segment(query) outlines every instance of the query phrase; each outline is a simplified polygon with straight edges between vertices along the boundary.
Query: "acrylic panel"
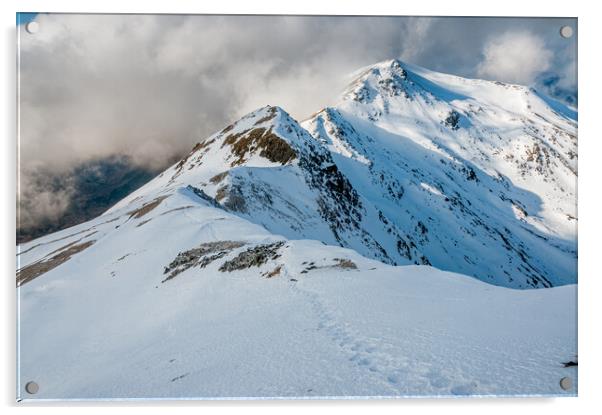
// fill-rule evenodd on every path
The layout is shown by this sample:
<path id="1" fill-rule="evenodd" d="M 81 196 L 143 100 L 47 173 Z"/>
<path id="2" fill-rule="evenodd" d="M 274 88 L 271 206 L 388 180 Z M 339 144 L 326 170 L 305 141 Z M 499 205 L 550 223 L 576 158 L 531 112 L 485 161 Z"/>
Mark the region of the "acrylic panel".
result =
<path id="1" fill-rule="evenodd" d="M 18 182 L 16 291 L 18 304 L 17 400 L 364 398 L 479 396 L 575 396 L 577 392 L 577 18 L 149 15 L 21 13 L 17 15 L 18 60 Z"/>

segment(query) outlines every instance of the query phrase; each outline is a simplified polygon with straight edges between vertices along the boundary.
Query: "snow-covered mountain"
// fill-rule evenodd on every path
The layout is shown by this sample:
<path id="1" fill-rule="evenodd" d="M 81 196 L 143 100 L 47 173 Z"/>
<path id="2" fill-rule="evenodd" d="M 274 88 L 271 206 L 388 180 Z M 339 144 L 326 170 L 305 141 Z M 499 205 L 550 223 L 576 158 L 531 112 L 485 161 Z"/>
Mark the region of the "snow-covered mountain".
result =
<path id="1" fill-rule="evenodd" d="M 561 394 L 557 381 L 563 376 L 576 377 L 576 368 L 562 366 L 576 355 L 575 296 L 576 268 L 576 113 L 528 88 L 435 73 L 394 60 L 360 70 L 339 103 L 299 123 L 280 108 L 267 106 L 251 113 L 197 144 L 186 157 L 94 220 L 18 246 L 17 282 L 19 293 L 19 395 L 26 381 L 37 381 L 41 398 L 288 396 L 357 396 L 463 394 Z M 539 290 L 507 289 L 558 287 Z"/>
<path id="2" fill-rule="evenodd" d="M 324 109 L 300 125 L 279 107 L 265 107 L 251 113 L 197 145 L 187 157 L 118 204 L 113 210 L 131 203 L 147 203 L 189 184 L 202 191 L 224 208 L 289 239 L 307 238 L 354 249 L 360 254 L 392 265 L 425 264 L 472 276 L 494 284 L 517 288 L 553 286 L 576 282 L 576 188 L 577 170 L 576 115 L 572 110 L 524 87 L 438 74 L 393 60 L 367 68 L 357 77 L 337 106 Z"/>
<path id="3" fill-rule="evenodd" d="M 288 240 L 219 207 L 185 187 L 174 192 L 155 207 L 115 209 L 98 220 L 83 224 L 22 247 L 20 300 L 19 391 L 22 398 L 96 398 L 316 396 L 362 396 L 500 394 L 574 394 L 576 389 L 564 393 L 557 383 L 564 375 L 576 379 L 577 367 L 562 367 L 576 355 L 576 285 L 534 290 L 514 290 L 487 284 L 463 275 L 443 272 L 428 266 L 393 267 L 361 256 L 354 251 L 309 240 Z M 41 386 L 38 394 L 32 397 L 23 392 L 24 383 L 33 380 Z M 41 257 L 47 258 L 36 265 L 26 265 Z"/>
<path id="4" fill-rule="evenodd" d="M 547 287 L 576 281 L 576 236 L 577 224 L 576 201 L 577 163 L 576 112 L 525 87 L 494 82 L 466 79 L 433 72 L 393 60 L 365 69 L 350 86 L 342 102 L 334 108 L 327 108 L 302 124 L 329 148 L 339 168 L 359 192 L 382 211 L 389 225 L 436 267 L 473 276 L 487 282 L 513 287 Z"/>

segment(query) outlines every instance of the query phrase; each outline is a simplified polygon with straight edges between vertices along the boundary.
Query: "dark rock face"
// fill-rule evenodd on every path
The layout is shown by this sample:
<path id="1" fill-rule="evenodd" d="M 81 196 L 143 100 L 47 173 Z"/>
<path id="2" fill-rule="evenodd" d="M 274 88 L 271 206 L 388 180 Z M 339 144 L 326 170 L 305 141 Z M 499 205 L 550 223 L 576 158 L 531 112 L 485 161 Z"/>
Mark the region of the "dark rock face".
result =
<path id="1" fill-rule="evenodd" d="M 216 196 L 216 201 L 222 204 L 220 206 L 230 211 L 242 213 L 248 213 L 248 209 L 246 200 L 240 183 L 233 183 L 229 185 L 223 186 L 217 191 Z"/>
<path id="2" fill-rule="evenodd" d="M 223 207 L 216 201 L 216 200 L 208 195 L 202 190 L 195 187 L 191 185 L 187 185 L 187 189 L 191 191 L 197 196 L 201 199 L 208 202 L 213 206 L 219 208 Z"/>
<path id="3" fill-rule="evenodd" d="M 319 191 L 320 195 L 318 202 L 320 212 L 324 219 L 328 221 L 335 236 L 338 229 L 349 227 L 359 228 L 359 223 L 362 219 L 361 211 L 362 207 L 358 194 L 346 177 L 342 174 L 332 159 L 329 153 L 321 153 L 317 151 L 309 154 L 304 154 L 300 160 L 299 165 L 305 173 L 306 180 L 309 186 Z"/>
<path id="4" fill-rule="evenodd" d="M 277 176 L 284 173 L 291 181 L 291 189 L 298 188 L 311 194 L 304 206 L 295 206 L 296 195 L 288 193 L 288 189 L 260 174 L 254 174 L 254 168 L 233 169 L 214 175 L 207 180 L 218 187 L 215 191 L 215 200 L 223 208 L 235 214 L 241 214 L 247 219 L 286 236 L 294 238 L 299 235 L 312 239 L 316 231 L 315 226 L 327 226 L 332 234 L 327 242 L 358 250 L 365 255 L 393 265 L 404 263 L 427 263 L 428 259 L 418 251 L 416 245 L 385 218 L 383 224 L 374 229 L 374 219 L 378 220 L 378 213 L 374 206 L 368 205 L 336 163 L 331 153 L 320 141 L 313 137 L 285 112 L 280 110 L 268 110 L 268 115 L 255 122 L 254 126 L 278 112 L 278 123 L 250 129 L 230 128 L 219 144 L 222 148 L 231 147 L 231 155 L 225 159 L 228 163 L 244 167 L 249 154 L 254 153 L 273 161 L 285 162 L 282 168 L 275 167 L 273 173 Z M 326 128 L 334 128 L 341 137 L 356 136 L 357 132 L 342 117 L 336 110 L 328 109 L 324 112 L 328 119 L 341 121 L 342 125 L 333 122 Z M 391 198 L 398 200 L 403 196 L 404 190 L 400 183 L 391 177 L 388 190 Z M 351 149 L 359 154 L 363 151 L 361 142 Z M 279 131 L 277 135 L 271 131 Z M 266 146 L 261 151 L 264 142 Z"/>
<path id="5" fill-rule="evenodd" d="M 460 114 L 456 111 L 455 110 L 450 112 L 444 121 L 445 125 L 452 129 L 453 130 L 458 130 L 459 128 Z"/>
<path id="6" fill-rule="evenodd" d="M 201 243 L 198 247 L 178 254 L 174 260 L 164 269 L 164 274 L 169 274 L 162 282 L 168 281 L 190 268 L 195 267 L 205 268 L 209 264 L 218 259 L 223 257 L 233 250 L 246 245 L 242 242 L 234 241 L 214 241 L 216 242 Z"/>
<path id="7" fill-rule="evenodd" d="M 279 257 L 278 251 L 285 243 L 285 241 L 275 242 L 275 243 L 259 245 L 248 249 L 242 252 L 234 258 L 225 262 L 220 266 L 219 271 L 226 272 L 233 272 L 231 271 L 246 269 L 252 267 L 258 267 L 266 263 Z"/>

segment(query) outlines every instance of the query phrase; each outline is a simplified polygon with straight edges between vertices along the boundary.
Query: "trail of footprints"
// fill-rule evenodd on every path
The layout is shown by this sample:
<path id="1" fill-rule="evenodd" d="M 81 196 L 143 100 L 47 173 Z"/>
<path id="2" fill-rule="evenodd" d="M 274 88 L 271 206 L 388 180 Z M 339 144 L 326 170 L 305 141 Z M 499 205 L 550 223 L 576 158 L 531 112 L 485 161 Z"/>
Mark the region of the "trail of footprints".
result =
<path id="1" fill-rule="evenodd" d="M 462 382 L 453 384 L 445 374 L 438 370 L 434 370 L 427 362 L 414 362 L 400 354 L 398 350 L 394 350 L 394 346 L 379 339 L 365 337 L 357 333 L 346 323 L 338 322 L 332 310 L 320 301 L 318 294 L 304 290 L 293 284 L 293 290 L 306 297 L 312 308 L 319 318 L 318 329 L 326 332 L 343 352 L 349 356 L 349 361 L 370 372 L 382 378 L 383 385 L 391 389 L 394 394 L 409 394 L 428 391 L 432 394 L 448 394 L 463 395 L 477 392 L 477 382 Z"/>

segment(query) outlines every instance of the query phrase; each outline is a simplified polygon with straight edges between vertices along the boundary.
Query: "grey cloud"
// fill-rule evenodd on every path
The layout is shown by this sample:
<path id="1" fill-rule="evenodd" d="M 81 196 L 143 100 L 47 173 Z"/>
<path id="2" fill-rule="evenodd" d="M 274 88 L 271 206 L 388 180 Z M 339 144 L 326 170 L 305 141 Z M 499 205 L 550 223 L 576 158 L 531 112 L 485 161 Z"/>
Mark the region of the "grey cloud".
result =
<path id="1" fill-rule="evenodd" d="M 266 16 L 88 15 L 43 14 L 37 17 L 41 31 L 31 36 L 21 27 L 21 65 L 20 140 L 22 196 L 28 200 L 20 206 L 31 220 L 46 214 L 28 208 L 40 204 L 34 197 L 44 194 L 44 189 L 36 189 L 29 178 L 36 171 L 64 174 L 79 164 L 116 155 L 127 155 L 137 165 L 155 169 L 164 167 L 176 156 L 189 150 L 192 145 L 247 112 L 267 104 L 280 105 L 300 120 L 333 102 L 348 81 L 346 75 L 360 67 L 397 56 L 432 69 L 467 76 L 476 76 L 486 42 L 514 28 L 525 30 L 544 39 L 547 48 L 553 52 L 549 70 L 562 75 L 563 85 L 576 85 L 567 69 L 575 42 L 562 40 L 557 33 L 559 25 L 574 20 L 386 17 Z M 45 203 L 55 206 L 60 214 L 61 203 Z"/>

